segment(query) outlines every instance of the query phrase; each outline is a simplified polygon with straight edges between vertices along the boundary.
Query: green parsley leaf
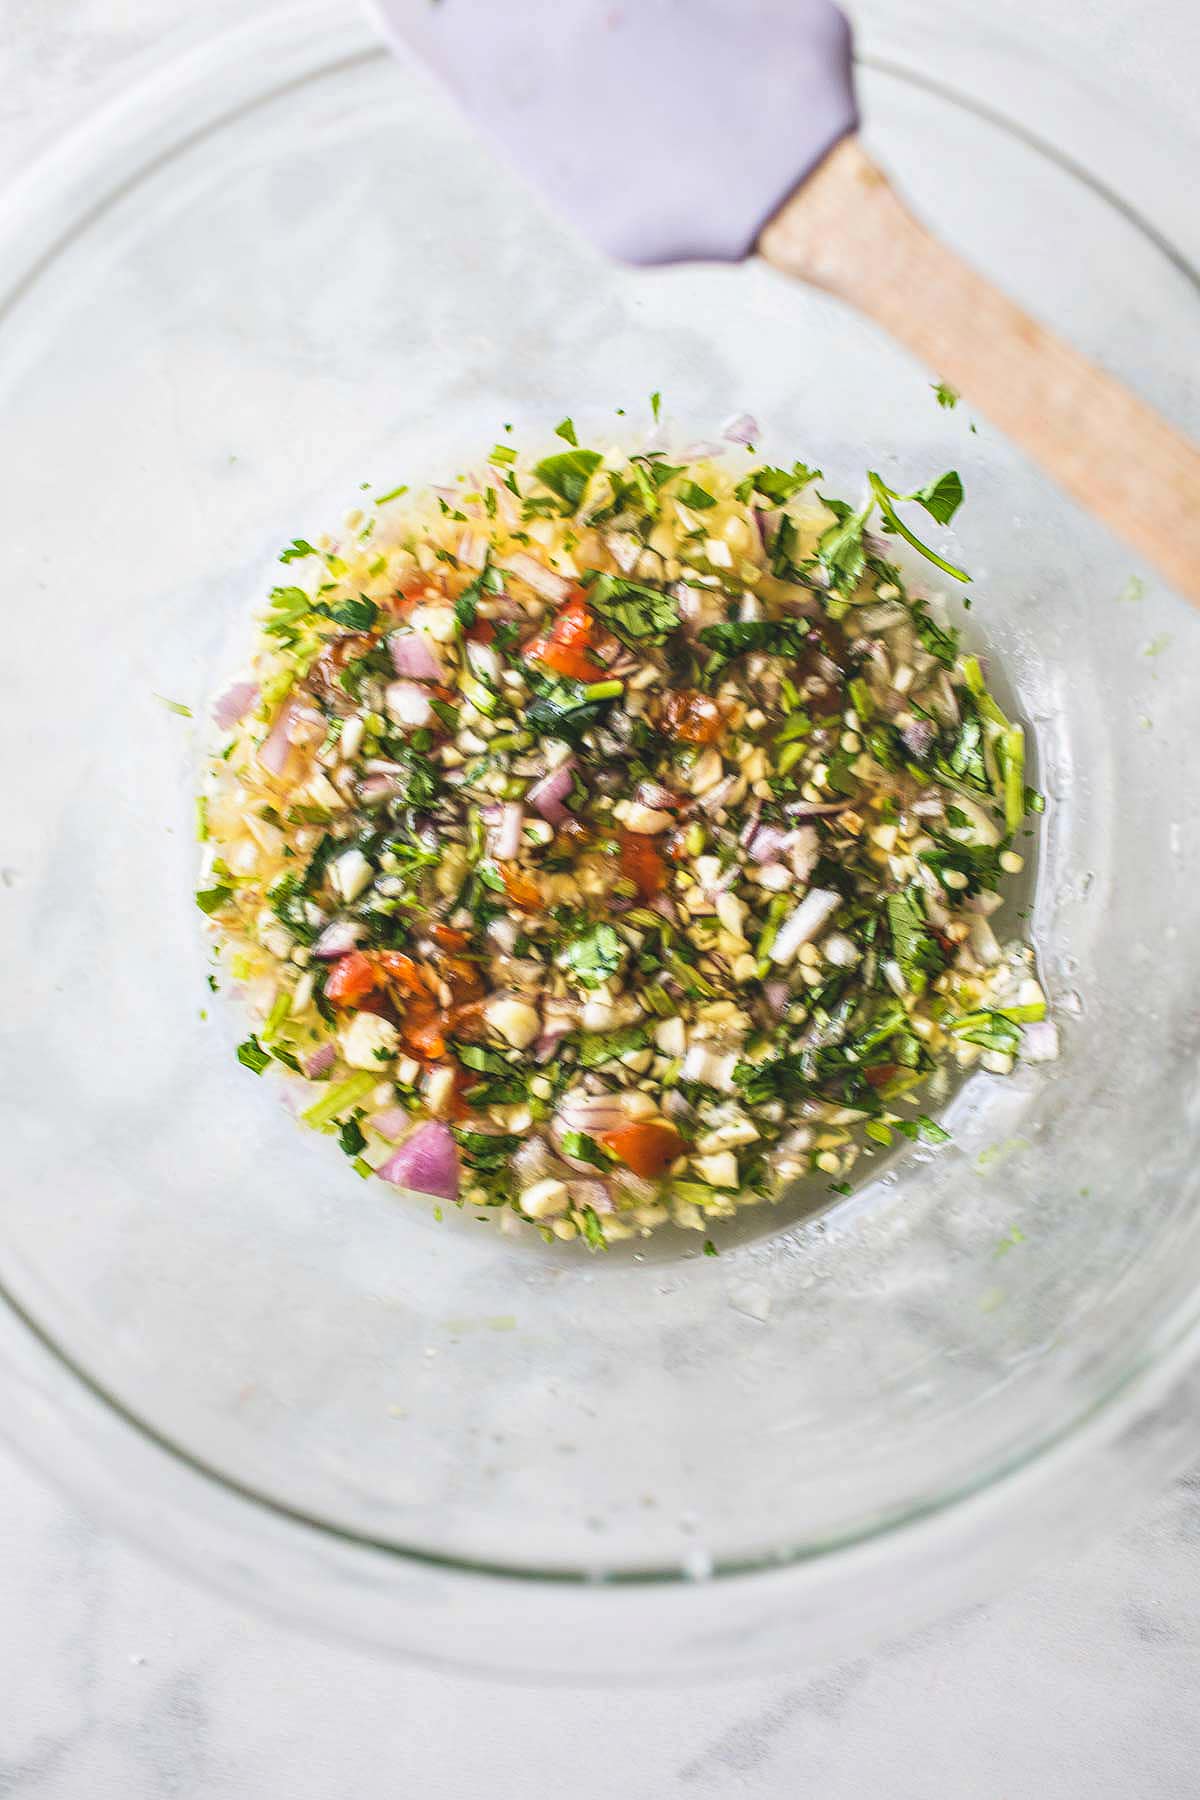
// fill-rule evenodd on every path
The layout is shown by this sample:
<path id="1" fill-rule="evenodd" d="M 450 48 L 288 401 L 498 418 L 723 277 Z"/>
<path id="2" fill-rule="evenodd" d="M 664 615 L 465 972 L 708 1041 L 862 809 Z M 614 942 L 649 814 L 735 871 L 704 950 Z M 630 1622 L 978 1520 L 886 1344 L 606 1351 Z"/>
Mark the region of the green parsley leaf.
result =
<path id="1" fill-rule="evenodd" d="M 650 397 L 650 405 L 655 422 L 659 421 L 661 410 L 661 394 L 656 390 Z"/>
<path id="2" fill-rule="evenodd" d="M 308 541 L 297 537 L 286 549 L 280 553 L 279 561 L 285 564 L 311 556 L 320 554 Z"/>
<path id="3" fill-rule="evenodd" d="M 964 495 L 962 481 L 957 471 L 949 471 L 907 497 L 919 502 L 936 521 L 943 524 L 948 524 L 962 503 Z"/>
<path id="4" fill-rule="evenodd" d="M 564 1155 L 580 1161 L 587 1162 L 598 1168 L 606 1171 L 610 1169 L 612 1160 L 593 1137 L 580 1131 L 563 1131 L 561 1141 Z"/>
<path id="5" fill-rule="evenodd" d="M 208 889 L 197 891 L 195 897 L 198 906 L 206 915 L 210 915 L 220 908 L 231 898 L 233 890 L 227 886 L 218 884 Z"/>
<path id="6" fill-rule="evenodd" d="M 716 1245 L 710 1238 L 705 1238 L 703 1245 L 703 1254 L 706 1256 L 718 1256 L 718 1251 Z"/>
<path id="7" fill-rule="evenodd" d="M 922 602 L 915 601 L 911 603 L 911 616 L 915 631 L 923 647 L 948 668 L 954 668 L 958 653 L 958 633 L 952 629 L 944 629 L 938 625 Z"/>
<path id="8" fill-rule="evenodd" d="M 900 536 L 929 561 L 954 578 L 965 583 L 970 581 L 970 576 L 957 566 L 949 562 L 922 542 L 902 521 L 892 505 L 893 500 L 916 499 L 940 522 L 948 522 L 962 499 L 961 481 L 955 472 L 950 472 L 925 488 L 909 495 L 901 495 L 890 489 L 876 472 L 868 470 L 868 480 L 884 519 L 885 528 Z"/>
<path id="9" fill-rule="evenodd" d="M 585 1069 L 593 1069 L 630 1052 L 644 1048 L 648 1042 L 646 1030 L 637 1024 L 602 1034 L 586 1034 L 581 1038 L 579 1046 L 579 1064 Z"/>
<path id="10" fill-rule="evenodd" d="M 236 1052 L 237 1059 L 241 1064 L 260 1076 L 271 1061 L 270 1054 L 252 1033 L 244 1042 L 238 1045 Z"/>
<path id="11" fill-rule="evenodd" d="M 815 480 L 821 479 L 822 471 L 810 468 L 802 462 L 797 461 L 791 471 L 766 465 L 754 471 L 748 479 L 753 489 L 776 506 L 784 505 L 806 486 Z"/>
<path id="12" fill-rule="evenodd" d="M 600 453 L 588 450 L 573 449 L 548 457 L 536 464 L 533 472 L 537 479 L 564 502 L 564 510 L 572 514 L 578 511 L 582 503 L 592 476 L 602 461 Z"/>
<path id="13" fill-rule="evenodd" d="M 618 972 L 624 957 L 625 945 L 612 925 L 598 922 L 582 932 L 569 943 L 565 955 L 565 964 L 582 986 L 589 988 L 598 988 Z"/>
<path id="14" fill-rule="evenodd" d="M 656 588 L 607 573 L 597 573 L 587 582 L 588 602 L 621 638 L 636 645 L 649 642 L 661 642 L 678 627 L 680 619 L 678 601 Z"/>
<path id="15" fill-rule="evenodd" d="M 960 397 L 957 391 L 946 383 L 940 381 L 935 384 L 931 384 L 932 390 L 935 394 L 937 402 L 940 408 L 951 409 L 955 407 Z"/>
<path id="16" fill-rule="evenodd" d="M 366 1145 L 367 1140 L 356 1118 L 352 1116 L 342 1124 L 338 1133 L 339 1144 L 345 1154 L 350 1157 L 358 1157 Z"/>
<path id="17" fill-rule="evenodd" d="M 607 1249 L 607 1244 L 600 1219 L 592 1207 L 588 1206 L 581 1209 L 579 1215 L 582 1221 L 584 1238 L 592 1250 Z"/>
<path id="18" fill-rule="evenodd" d="M 538 691 L 526 709 L 522 721 L 525 729 L 537 736 L 554 737 L 578 746 L 585 732 L 601 720 L 612 701 L 587 699 L 586 684 L 564 678 L 548 679 L 534 676 L 531 670 L 531 678 L 536 682 Z"/>
<path id="19" fill-rule="evenodd" d="M 345 625 L 348 629 L 359 632 L 365 632 L 372 629 L 379 617 L 379 607 L 365 596 L 360 595 L 355 599 L 351 599 L 333 606 L 320 602 L 313 605 L 311 610 L 336 622 Z"/>
<path id="20" fill-rule="evenodd" d="M 679 483 L 676 493 L 677 498 L 686 506 L 696 510 L 708 510 L 716 505 L 716 497 L 689 479 Z"/>
<path id="21" fill-rule="evenodd" d="M 855 588 L 865 568 L 866 554 L 863 539 L 863 527 L 873 508 L 873 502 L 868 502 L 856 512 L 842 502 L 832 500 L 822 495 L 821 502 L 835 513 L 836 523 L 823 533 L 817 544 L 817 556 L 834 589 L 847 592 Z"/>
<path id="22" fill-rule="evenodd" d="M 924 991 L 930 974 L 936 974 L 944 967 L 945 958 L 927 923 L 919 891 L 911 887 L 901 893 L 889 895 L 885 902 L 895 958 L 911 991 L 918 994 Z"/>
<path id="23" fill-rule="evenodd" d="M 784 655 L 798 655 L 806 647 L 811 626 L 807 620 L 787 618 L 770 620 L 731 621 L 702 628 L 698 641 L 714 651 L 723 662 L 753 651 Z"/>
<path id="24" fill-rule="evenodd" d="M 917 1120 L 917 1125 L 921 1135 L 925 1142 L 931 1144 L 940 1144 L 951 1141 L 950 1134 L 926 1115 L 920 1115 Z"/>
<path id="25" fill-rule="evenodd" d="M 566 417 L 555 428 L 555 434 L 572 446 L 578 447 L 578 440 L 572 418 Z"/>

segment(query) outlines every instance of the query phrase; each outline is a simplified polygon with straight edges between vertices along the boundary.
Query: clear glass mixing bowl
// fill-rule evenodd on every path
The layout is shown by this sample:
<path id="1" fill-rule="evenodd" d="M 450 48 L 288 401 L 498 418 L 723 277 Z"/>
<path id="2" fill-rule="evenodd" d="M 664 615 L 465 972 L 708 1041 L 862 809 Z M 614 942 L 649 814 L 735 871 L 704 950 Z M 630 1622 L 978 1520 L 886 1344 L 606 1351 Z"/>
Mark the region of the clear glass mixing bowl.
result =
<path id="1" fill-rule="evenodd" d="M 9 197 L 0 226 L 0 469 L 6 566 L 3 1172 L 0 1420 L 14 1441 L 139 1539 L 203 1575 L 287 1613 L 415 1654 L 518 1671 L 639 1677 L 835 1655 L 983 1591 L 1185 1455 L 1200 1284 L 1197 889 L 1200 632 L 1181 604 L 1153 586 L 1128 601 L 1129 557 L 962 406 L 939 411 L 923 371 L 836 304 L 756 266 L 635 273 L 604 265 L 494 164 L 421 72 L 391 63 L 339 8 L 276 13 L 199 50 L 93 120 Z M 816 459 L 843 488 L 869 463 L 905 482 L 957 465 L 968 488 L 958 547 L 975 575 L 975 612 L 1033 729 L 1048 808 L 1032 920 L 1064 1038 L 1061 1063 L 1005 1081 L 977 1074 L 951 1105 L 952 1145 L 906 1152 L 824 1219 L 761 1211 L 711 1259 L 691 1239 L 600 1258 L 504 1239 L 469 1214 L 443 1222 L 356 1176 L 232 1061 L 234 1023 L 209 1002 L 193 892 L 194 731 L 155 695 L 204 707 L 277 546 L 338 516 L 360 484 L 438 477 L 511 422 L 528 442 L 568 411 L 595 421 L 655 390 L 693 431 L 746 406 L 768 423 L 767 450 Z M 1196 280 L 1129 216 L 1039 149 L 946 95 L 869 67 L 861 81 L 871 143 L 924 213 L 980 265 L 1185 427 L 1198 429 Z"/>

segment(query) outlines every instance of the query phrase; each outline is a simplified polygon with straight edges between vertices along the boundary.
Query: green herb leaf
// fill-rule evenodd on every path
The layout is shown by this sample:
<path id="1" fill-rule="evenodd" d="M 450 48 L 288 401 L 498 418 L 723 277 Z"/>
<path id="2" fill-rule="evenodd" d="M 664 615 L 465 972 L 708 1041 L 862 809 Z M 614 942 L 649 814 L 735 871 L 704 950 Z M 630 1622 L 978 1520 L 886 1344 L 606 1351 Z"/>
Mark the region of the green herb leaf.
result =
<path id="1" fill-rule="evenodd" d="M 564 1155 L 582 1161 L 587 1162 L 600 1169 L 609 1170 L 612 1164 L 612 1160 L 595 1140 L 587 1134 L 579 1131 L 563 1131 L 561 1141 Z"/>
<path id="2" fill-rule="evenodd" d="M 644 1048 L 648 1041 L 646 1030 L 639 1025 L 631 1025 L 611 1032 L 600 1034 L 586 1034 L 581 1038 L 579 1046 L 579 1064 L 585 1069 L 593 1069 L 630 1052 Z"/>
<path id="3" fill-rule="evenodd" d="M 607 573 L 596 573 L 587 583 L 588 602 L 621 638 L 636 645 L 651 642 L 661 642 L 678 627 L 680 619 L 678 601 L 656 588 Z"/>
<path id="4" fill-rule="evenodd" d="M 818 559 L 834 588 L 843 592 L 851 592 L 857 585 L 865 568 L 866 554 L 863 542 L 863 528 L 875 504 L 871 500 L 857 511 L 822 495 L 821 502 L 835 513 L 837 522 L 823 533 L 817 544 Z"/>
<path id="5" fill-rule="evenodd" d="M 957 471 L 949 471 L 922 488 L 914 491 L 908 498 L 918 501 L 936 521 L 943 524 L 949 523 L 963 501 L 963 485 Z"/>
<path id="6" fill-rule="evenodd" d="M 208 889 L 197 891 L 195 895 L 196 903 L 202 912 L 209 916 L 220 908 L 231 898 L 233 890 L 228 886 L 218 884 Z"/>
<path id="7" fill-rule="evenodd" d="M 598 988 L 617 973 L 624 959 L 625 945 L 614 928 L 606 923 L 596 923 L 575 937 L 568 945 L 564 959 L 565 965 L 585 988 Z"/>
<path id="8" fill-rule="evenodd" d="M 592 1250 L 607 1249 L 607 1244 L 600 1219 L 593 1208 L 589 1206 L 581 1209 L 579 1213 L 583 1228 L 583 1236 Z"/>
<path id="9" fill-rule="evenodd" d="M 572 418 L 566 417 L 555 428 L 555 434 L 572 446 L 578 446 L 578 440 Z"/>
<path id="10" fill-rule="evenodd" d="M 661 411 L 661 394 L 656 391 L 650 395 L 650 403 L 653 417 L 656 423 L 659 420 Z"/>
<path id="11" fill-rule="evenodd" d="M 350 599 L 333 606 L 320 602 L 314 604 L 310 610 L 345 626 L 350 630 L 364 632 L 371 630 L 379 618 L 379 607 L 366 597 L 361 595 L 354 599 Z"/>
<path id="12" fill-rule="evenodd" d="M 783 655 L 797 655 L 807 648 L 811 625 L 807 620 L 788 618 L 769 620 L 730 621 L 702 628 L 698 641 L 715 652 L 723 663 L 752 651 Z"/>
<path id="13" fill-rule="evenodd" d="M 339 1144 L 345 1154 L 350 1157 L 358 1157 L 366 1145 L 367 1140 L 356 1118 L 352 1116 L 342 1124 L 338 1134 Z"/>
<path id="14" fill-rule="evenodd" d="M 588 450 L 573 449 L 548 457 L 536 464 L 533 472 L 539 481 L 564 502 L 564 510 L 572 514 L 578 511 L 582 503 L 592 476 L 602 461 L 600 453 Z"/>
<path id="15" fill-rule="evenodd" d="M 272 1059 L 270 1054 L 252 1033 L 245 1041 L 237 1046 L 236 1054 L 238 1062 L 260 1076 Z"/>
<path id="16" fill-rule="evenodd" d="M 954 409 L 960 397 L 957 391 L 946 383 L 940 381 L 936 384 L 931 384 L 934 393 L 939 407 L 947 409 Z"/>
<path id="17" fill-rule="evenodd" d="M 685 506 L 702 511 L 715 507 L 716 501 L 714 496 L 690 479 L 680 482 L 676 490 L 676 496 Z"/>
<path id="18" fill-rule="evenodd" d="M 311 556 L 320 554 L 308 541 L 298 537 L 284 550 L 280 553 L 279 561 L 285 564 Z"/>
<path id="19" fill-rule="evenodd" d="M 760 467 L 748 478 L 753 489 L 776 506 L 784 505 L 806 486 L 823 476 L 820 470 L 810 468 L 799 460 L 793 466 L 791 471 L 769 466 Z"/>
<path id="20" fill-rule="evenodd" d="M 919 890 L 910 887 L 902 893 L 889 895 L 885 902 L 895 958 L 911 991 L 920 995 L 927 985 L 929 975 L 939 973 L 945 965 L 945 958 L 926 921 Z"/>
<path id="21" fill-rule="evenodd" d="M 912 622 L 919 640 L 925 648 L 948 668 L 954 668 L 958 653 L 958 633 L 952 629 L 945 629 L 938 625 L 922 602 L 915 601 L 911 603 Z"/>
<path id="22" fill-rule="evenodd" d="M 942 506 L 945 518 L 951 517 L 962 497 L 961 483 L 956 473 L 952 472 L 914 494 L 903 496 L 890 489 L 876 472 L 868 470 L 868 480 L 885 522 L 885 528 L 900 536 L 929 561 L 957 580 L 967 583 L 971 577 L 962 569 L 946 560 L 919 539 L 901 520 L 891 502 L 895 499 L 918 499 L 935 518 L 939 514 L 933 511 L 934 504 Z M 953 486 L 945 490 L 941 499 L 936 498 L 946 483 L 957 484 L 957 498 L 950 506 L 955 490 Z M 949 512 L 944 511 L 948 504 Z"/>

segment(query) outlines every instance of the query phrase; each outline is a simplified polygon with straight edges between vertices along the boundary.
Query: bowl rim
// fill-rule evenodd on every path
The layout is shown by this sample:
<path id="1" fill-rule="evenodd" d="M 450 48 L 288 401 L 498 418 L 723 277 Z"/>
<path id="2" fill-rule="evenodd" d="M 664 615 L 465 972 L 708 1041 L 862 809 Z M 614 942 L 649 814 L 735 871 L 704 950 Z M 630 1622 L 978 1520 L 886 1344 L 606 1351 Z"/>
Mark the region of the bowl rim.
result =
<path id="1" fill-rule="evenodd" d="M 0 195 L 0 241 L 9 273 L 0 292 L 0 322 L 76 237 L 167 160 L 194 147 L 235 117 L 330 74 L 389 56 L 365 18 L 349 19 L 333 0 L 286 0 L 250 21 L 205 34 L 189 48 L 174 46 L 137 81 L 123 87 L 29 165 Z M 1039 1438 L 949 1488 L 822 1539 L 780 1552 L 717 1560 L 703 1571 L 708 1586 L 813 1566 L 916 1531 L 1040 1470 L 1045 1477 L 1069 1447 L 1093 1434 L 1110 1443 L 1128 1427 L 1151 1393 L 1200 1356 L 1200 1296 L 1197 1291 L 1148 1330 L 1139 1354 L 1101 1393 Z M 12 1323 L 117 1424 L 191 1474 L 271 1518 L 348 1548 L 444 1574 L 542 1586 L 597 1589 L 596 1571 L 473 1558 L 380 1537 L 287 1503 L 207 1462 L 109 1390 L 27 1308 L 0 1275 L 0 1303 Z M 928 94 L 1015 139 L 1087 189 L 1135 230 L 1200 296 L 1200 273 L 1181 249 L 1131 202 L 1073 156 L 1013 117 L 944 81 L 883 55 L 857 55 L 859 67 Z M 606 1571 L 604 1589 L 697 1589 L 696 1571 L 677 1564 Z M 234 86 L 215 101 L 208 91 L 214 68 L 240 70 Z M 209 114 L 198 125 L 180 101 L 189 95 L 203 97 Z M 253 55 L 255 44 L 270 44 L 270 58 Z M 21 1441 L 17 1446 L 37 1461 L 36 1449 Z M 97 169 L 106 185 L 97 193 Z"/>

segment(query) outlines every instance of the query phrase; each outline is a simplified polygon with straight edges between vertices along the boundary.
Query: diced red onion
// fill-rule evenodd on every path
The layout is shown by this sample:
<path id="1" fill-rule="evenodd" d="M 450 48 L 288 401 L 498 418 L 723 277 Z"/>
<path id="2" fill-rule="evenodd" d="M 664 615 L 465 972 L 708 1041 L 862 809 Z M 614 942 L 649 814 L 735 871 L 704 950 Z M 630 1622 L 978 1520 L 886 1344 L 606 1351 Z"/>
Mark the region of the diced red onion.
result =
<path id="1" fill-rule="evenodd" d="M 617 1165 L 613 1169 L 611 1178 L 613 1185 L 621 1190 L 626 1197 L 638 1204 L 651 1204 L 659 1198 L 657 1185 L 627 1168 Z"/>
<path id="2" fill-rule="evenodd" d="M 325 928 L 313 946 L 313 955 L 322 960 L 336 959 L 353 951 L 364 934 L 366 926 L 347 920 L 335 920 Z"/>
<path id="3" fill-rule="evenodd" d="M 589 1094 L 576 1092 L 566 1096 L 562 1102 L 555 1123 L 555 1127 L 586 1132 L 590 1134 L 614 1129 L 627 1122 L 621 1095 L 611 1093 Z"/>
<path id="4" fill-rule="evenodd" d="M 507 566 L 510 573 L 517 576 L 542 597 L 557 603 L 565 602 L 571 591 L 571 583 L 526 553 L 518 551 L 509 558 Z"/>
<path id="5" fill-rule="evenodd" d="M 624 574 L 628 575 L 632 573 L 638 562 L 642 552 L 642 546 L 637 538 L 627 532 L 610 532 L 605 535 L 605 544 L 618 568 Z"/>
<path id="6" fill-rule="evenodd" d="M 843 903 L 841 895 L 837 891 L 813 888 L 805 896 L 798 906 L 781 925 L 769 953 L 771 961 L 781 964 L 790 962 L 802 946 L 814 938 Z"/>
<path id="7" fill-rule="evenodd" d="M 787 1007 L 790 996 L 790 991 L 786 982 L 781 980 L 772 980 L 764 983 L 763 992 L 770 1010 L 777 1016 L 782 1016 Z"/>
<path id="8" fill-rule="evenodd" d="M 715 814 L 724 806 L 735 785 L 742 778 L 735 774 L 727 777 L 703 795 L 698 802 L 701 809 L 710 814 Z"/>
<path id="9" fill-rule="evenodd" d="M 474 570 L 483 569 L 489 547 L 487 538 L 470 530 L 464 530 L 460 535 L 457 546 L 456 553 L 459 563 Z"/>
<path id="10" fill-rule="evenodd" d="M 521 836 L 524 819 L 524 807 L 520 803 L 508 802 L 501 809 L 501 816 L 494 843 L 494 855 L 498 861 L 511 861 L 518 856 L 521 846 Z"/>
<path id="11" fill-rule="evenodd" d="M 366 777 L 358 786 L 358 797 L 364 805 L 373 805 L 400 792 L 398 777 L 377 774 Z"/>
<path id="12" fill-rule="evenodd" d="M 518 933 L 516 920 L 503 914 L 494 918 L 488 923 L 486 935 L 501 953 L 512 955 Z"/>
<path id="13" fill-rule="evenodd" d="M 665 1094 L 661 1103 L 663 1113 L 671 1119 L 678 1121 L 691 1117 L 693 1113 L 693 1109 L 684 1096 L 677 1088 L 671 1088 Z"/>
<path id="14" fill-rule="evenodd" d="M 573 759 L 567 759 L 554 770 L 541 778 L 527 791 L 527 801 L 542 818 L 555 825 L 563 823 L 569 815 L 564 801 L 572 786 Z"/>
<path id="15" fill-rule="evenodd" d="M 679 917 L 676 907 L 668 895 L 662 894 L 653 897 L 648 903 L 649 909 L 659 914 L 672 924 L 677 926 L 679 922 Z"/>
<path id="16" fill-rule="evenodd" d="M 783 828 L 776 825 L 764 825 L 757 829 L 746 847 L 749 858 L 757 864 L 763 865 L 777 861 L 780 853 L 784 847 L 788 834 Z"/>
<path id="17" fill-rule="evenodd" d="M 393 1142 L 401 1138 L 411 1123 L 411 1116 L 403 1107 L 395 1106 L 381 1110 L 370 1116 L 368 1122 L 379 1135 Z"/>
<path id="18" fill-rule="evenodd" d="M 423 688 L 408 680 L 399 680 L 389 684 L 386 691 L 386 704 L 389 715 L 404 727 L 416 729 L 428 725 L 434 717 L 429 699 Z"/>
<path id="19" fill-rule="evenodd" d="M 661 810 L 673 810 L 680 805 L 680 796 L 670 789 L 657 782 L 650 780 L 644 780 L 638 784 L 635 795 L 641 804 L 652 809 Z"/>
<path id="20" fill-rule="evenodd" d="M 712 440 L 702 440 L 691 443 L 680 452 L 680 460 L 685 463 L 709 460 L 726 454 L 726 445 Z"/>
<path id="21" fill-rule="evenodd" d="M 430 1120 L 418 1126 L 397 1150 L 376 1172 L 381 1178 L 419 1194 L 449 1200 L 457 1199 L 459 1192 L 459 1170 L 457 1149 L 450 1128 L 438 1121 Z"/>
<path id="22" fill-rule="evenodd" d="M 512 526 L 519 522 L 519 508 L 516 500 L 511 491 L 497 476 L 494 471 L 488 469 L 487 484 L 496 496 L 496 512 L 502 523 Z"/>
<path id="23" fill-rule="evenodd" d="M 836 815 L 850 809 L 857 803 L 854 799 L 846 799 L 838 802 L 824 803 L 815 803 L 801 800 L 785 803 L 785 812 L 798 819 Z"/>
<path id="24" fill-rule="evenodd" d="M 392 632 L 387 643 L 397 675 L 418 681 L 439 681 L 443 673 L 442 666 L 434 652 L 427 637 L 418 631 Z"/>
<path id="25" fill-rule="evenodd" d="M 520 1188 L 530 1186 L 554 1173 L 557 1167 L 557 1160 L 550 1146 L 542 1136 L 534 1135 L 524 1139 L 514 1152 L 510 1163 Z"/>
<path id="26" fill-rule="evenodd" d="M 757 420 L 746 412 L 729 418 L 721 427 L 721 434 L 727 441 L 747 445 L 757 444 L 761 437 L 761 431 Z"/>
<path id="27" fill-rule="evenodd" d="M 746 822 L 739 834 L 739 842 L 743 848 L 747 847 L 755 835 L 763 809 L 761 799 L 755 798 L 752 802 L 749 814 Z"/>
<path id="28" fill-rule="evenodd" d="M 335 1046 L 329 1042 L 299 1057 L 302 1074 L 308 1079 L 315 1080 L 326 1074 L 335 1060 Z"/>
<path id="29" fill-rule="evenodd" d="M 702 597 L 700 591 L 688 584 L 680 582 L 675 585 L 674 593 L 678 603 L 680 620 L 685 627 L 694 626 L 700 617 L 702 605 Z"/>
<path id="30" fill-rule="evenodd" d="M 246 713 L 255 702 L 260 694 L 259 684 L 252 682 L 240 682 L 232 685 L 213 705 L 212 715 L 219 728 L 223 730 L 231 729 Z"/>
<path id="31" fill-rule="evenodd" d="M 613 1200 L 604 1181 L 598 1178 L 573 1180 L 567 1184 L 572 1204 L 576 1208 L 590 1207 L 599 1214 L 612 1214 L 615 1209 Z"/>
<path id="32" fill-rule="evenodd" d="M 756 529 L 761 549 L 764 555 L 770 552 L 780 516 L 779 508 L 761 508 L 751 506 L 751 517 Z"/>
<path id="33" fill-rule="evenodd" d="M 257 753 L 258 762 L 272 775 L 282 777 L 293 747 L 288 734 L 294 715 L 293 703 L 289 701 L 284 704 Z"/>
<path id="34" fill-rule="evenodd" d="M 916 717 L 902 729 L 901 736 L 905 746 L 911 755 L 920 760 L 928 753 L 936 734 L 932 721 Z"/>

